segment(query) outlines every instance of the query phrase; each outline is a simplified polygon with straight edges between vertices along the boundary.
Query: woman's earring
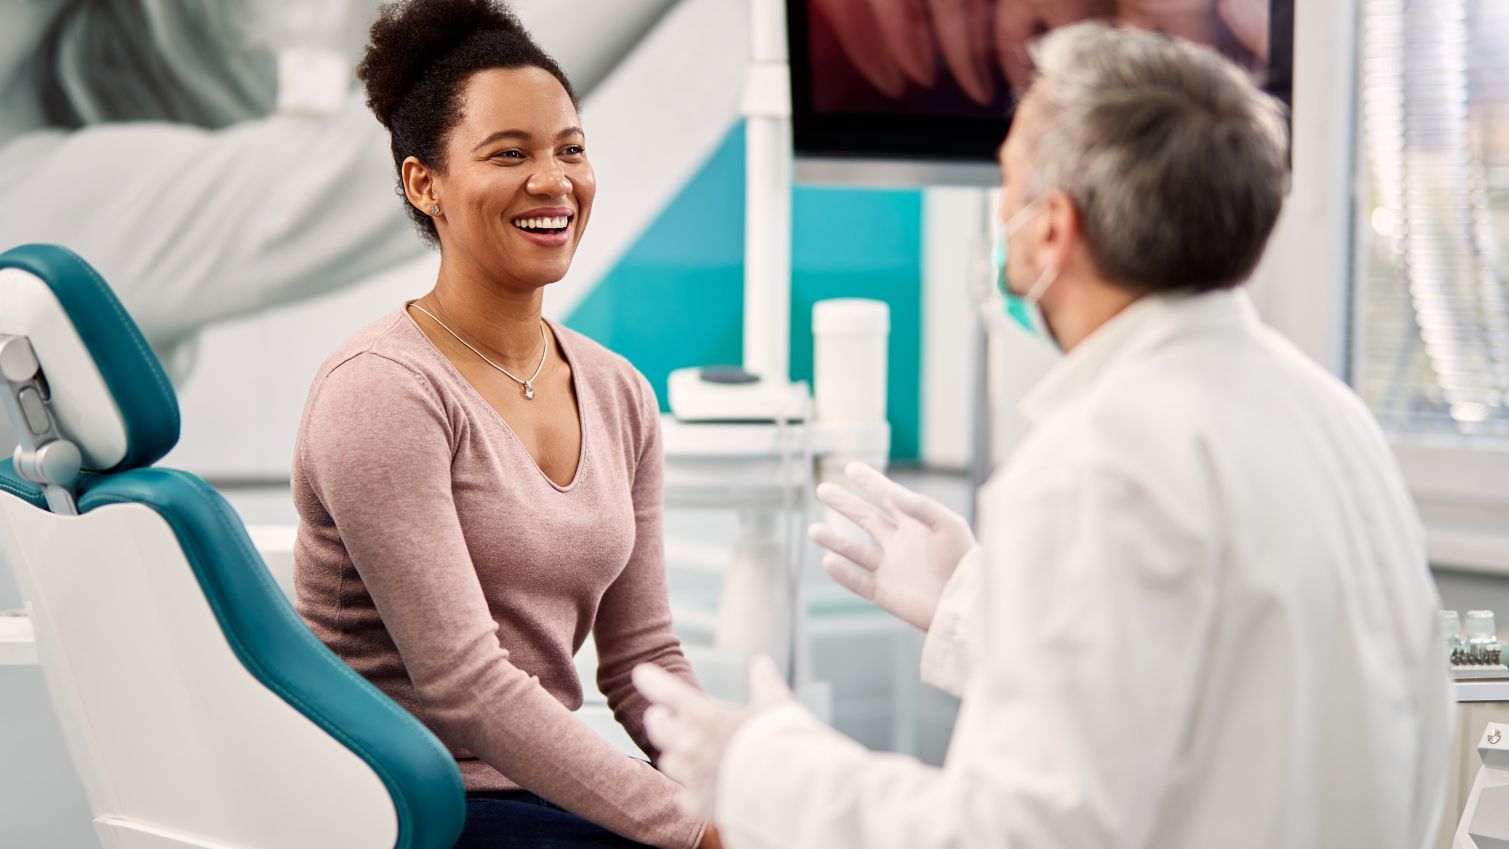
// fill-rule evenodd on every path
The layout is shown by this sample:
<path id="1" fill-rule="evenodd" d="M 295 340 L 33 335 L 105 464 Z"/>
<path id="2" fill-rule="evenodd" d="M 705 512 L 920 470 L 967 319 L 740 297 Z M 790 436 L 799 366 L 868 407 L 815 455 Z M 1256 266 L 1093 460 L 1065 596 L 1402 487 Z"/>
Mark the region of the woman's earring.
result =
<path id="1" fill-rule="evenodd" d="M 441 211 L 440 206 L 436 203 L 431 205 L 430 210 L 431 215 L 439 215 Z"/>

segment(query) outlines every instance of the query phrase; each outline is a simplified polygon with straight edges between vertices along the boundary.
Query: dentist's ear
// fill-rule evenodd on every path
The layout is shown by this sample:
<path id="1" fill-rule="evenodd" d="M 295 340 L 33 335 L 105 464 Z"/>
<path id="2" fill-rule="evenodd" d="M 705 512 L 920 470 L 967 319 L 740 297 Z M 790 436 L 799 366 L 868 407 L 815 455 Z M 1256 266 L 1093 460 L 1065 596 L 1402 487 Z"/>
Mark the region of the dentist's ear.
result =
<path id="1" fill-rule="evenodd" d="M 1035 240 L 1037 253 L 1035 259 L 1041 268 L 1066 268 L 1072 244 L 1083 238 L 1083 223 L 1077 207 L 1069 196 L 1061 190 L 1055 189 L 1045 193 L 1042 199 L 1043 207 L 1038 224 L 1040 236 Z"/>

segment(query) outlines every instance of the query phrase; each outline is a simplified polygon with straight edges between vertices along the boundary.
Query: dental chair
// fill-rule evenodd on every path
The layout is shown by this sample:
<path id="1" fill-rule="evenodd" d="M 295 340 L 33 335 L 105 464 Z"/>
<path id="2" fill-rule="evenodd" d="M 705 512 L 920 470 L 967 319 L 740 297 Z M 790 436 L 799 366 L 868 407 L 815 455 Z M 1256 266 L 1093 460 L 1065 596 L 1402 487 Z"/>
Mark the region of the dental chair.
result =
<path id="1" fill-rule="evenodd" d="M 42 673 L 106 849 L 450 849 L 461 830 L 465 811 L 461 779 L 451 755 L 421 724 L 340 661 L 306 628 L 268 574 L 235 513 L 214 489 L 193 474 L 153 466 L 179 439 L 176 395 L 137 327 L 93 268 L 73 253 L 55 246 L 28 245 L 0 254 L 0 396 L 20 443 L 13 459 L 0 464 L 0 554 L 13 570 L 32 615 Z"/>

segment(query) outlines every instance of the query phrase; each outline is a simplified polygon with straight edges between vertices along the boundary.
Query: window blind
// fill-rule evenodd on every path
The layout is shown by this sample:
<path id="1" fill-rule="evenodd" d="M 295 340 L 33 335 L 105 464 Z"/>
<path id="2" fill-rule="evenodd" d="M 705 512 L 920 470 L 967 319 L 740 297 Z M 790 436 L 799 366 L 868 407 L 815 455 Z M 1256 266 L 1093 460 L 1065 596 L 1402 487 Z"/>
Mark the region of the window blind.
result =
<path id="1" fill-rule="evenodd" d="M 1509 442 L 1509 188 L 1509 3 L 1504 0 L 1361 0 L 1358 141 L 1363 172 L 1355 260 L 1352 382 L 1387 430 L 1397 433 L 1446 435 L 1465 441 Z"/>

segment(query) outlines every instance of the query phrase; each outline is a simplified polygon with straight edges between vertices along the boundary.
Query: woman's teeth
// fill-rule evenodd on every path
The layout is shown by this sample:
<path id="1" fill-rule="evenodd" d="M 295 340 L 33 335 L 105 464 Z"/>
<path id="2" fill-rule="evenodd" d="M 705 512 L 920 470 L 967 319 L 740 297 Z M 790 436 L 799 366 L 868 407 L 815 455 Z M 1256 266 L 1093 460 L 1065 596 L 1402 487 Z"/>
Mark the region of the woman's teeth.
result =
<path id="1" fill-rule="evenodd" d="M 512 220 L 513 225 L 523 230 L 552 232 L 563 230 L 568 226 L 570 219 L 568 215 L 559 217 L 535 218 L 522 218 Z"/>

